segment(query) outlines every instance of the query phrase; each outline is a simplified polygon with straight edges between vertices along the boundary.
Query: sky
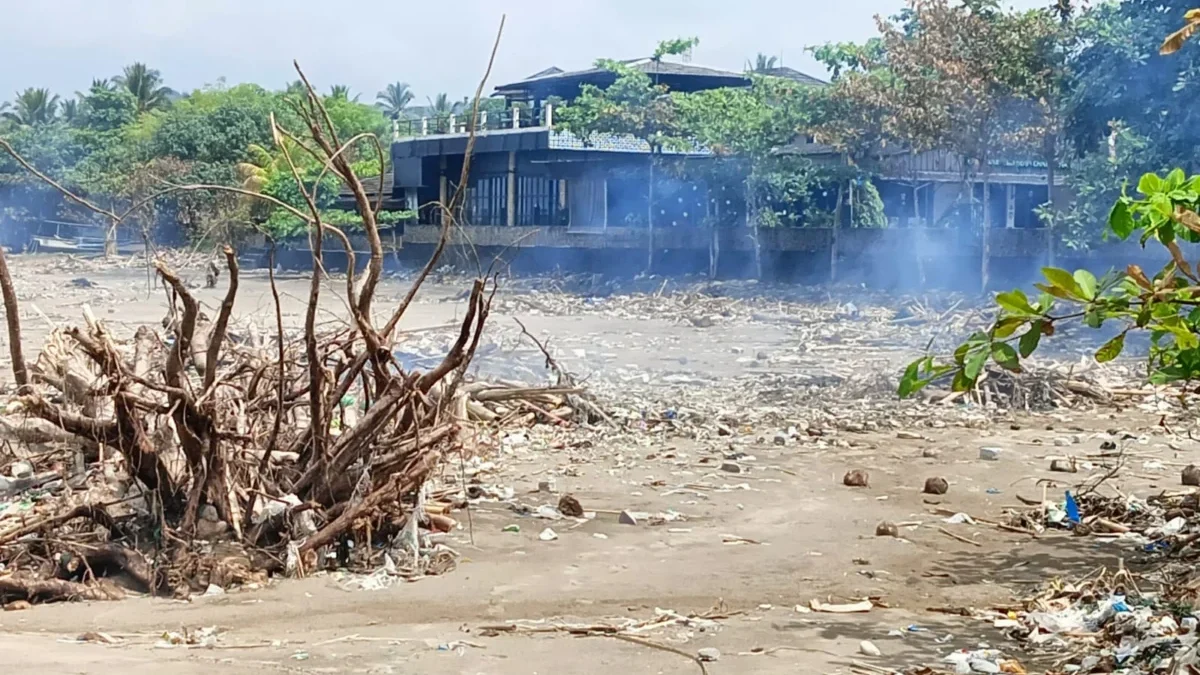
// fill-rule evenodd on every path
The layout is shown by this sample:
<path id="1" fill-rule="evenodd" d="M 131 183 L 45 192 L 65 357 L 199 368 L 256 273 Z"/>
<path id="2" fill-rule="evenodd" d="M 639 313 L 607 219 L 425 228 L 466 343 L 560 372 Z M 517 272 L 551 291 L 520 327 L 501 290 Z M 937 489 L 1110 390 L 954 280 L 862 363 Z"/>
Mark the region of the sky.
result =
<path id="1" fill-rule="evenodd" d="M 819 76 L 824 73 L 803 48 L 829 41 L 860 41 L 875 34 L 874 15 L 895 13 L 905 0 L 491 0 L 391 0 L 383 2 L 332 2 L 328 0 L 51 0 L 46 2 L 0 1 L 0 101 L 29 86 L 47 87 L 65 97 L 88 87 L 93 77 L 111 77 L 136 60 L 160 70 L 168 86 L 183 92 L 217 82 L 253 82 L 275 89 L 296 78 L 291 62 L 296 58 L 319 89 L 342 83 L 369 102 L 388 82 L 408 82 L 420 103 L 442 91 L 455 99 L 473 93 L 483 73 L 502 14 L 508 16 L 489 87 L 517 80 L 553 65 L 568 70 L 587 67 L 597 58 L 632 58 L 649 55 L 660 39 L 699 36 L 693 63 L 739 71 L 758 52 L 780 57 L 782 64 Z M 1047 4 L 1048 0 L 1007 0 L 1007 5 L 1023 9 Z"/>

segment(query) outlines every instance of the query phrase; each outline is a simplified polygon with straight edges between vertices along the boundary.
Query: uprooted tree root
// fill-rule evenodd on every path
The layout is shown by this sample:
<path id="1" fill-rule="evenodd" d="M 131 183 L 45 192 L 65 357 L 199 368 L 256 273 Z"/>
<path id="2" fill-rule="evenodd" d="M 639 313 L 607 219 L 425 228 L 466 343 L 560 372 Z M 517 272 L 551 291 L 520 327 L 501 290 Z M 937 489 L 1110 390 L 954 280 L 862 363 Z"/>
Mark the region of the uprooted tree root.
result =
<path id="1" fill-rule="evenodd" d="M 456 339 L 439 363 L 427 371 L 406 370 L 392 354 L 396 326 L 442 252 L 462 199 L 461 191 L 442 207 L 444 224 L 439 245 L 398 306 L 377 325 L 372 303 L 382 270 L 383 251 L 376 223 L 379 203 L 372 205 L 344 150 L 374 137 L 339 141 L 320 100 L 309 85 L 307 99 L 294 104 L 308 128 L 306 142 L 271 121 L 277 143 L 310 207 L 308 214 L 292 209 L 309 223 L 314 262 L 303 335 L 285 334 L 273 273 L 270 280 L 275 303 L 275 340 L 235 339 L 228 330 L 240 283 L 235 251 L 224 248 L 229 288 L 212 322 L 178 274 L 159 259 L 152 262 L 172 307 L 162 331 L 145 325 L 124 340 L 84 309 L 84 325 L 54 330 L 34 364 L 26 365 L 21 349 L 20 312 L 1 251 L 0 274 L 18 392 L 7 408 L 34 421 L 35 436 L 72 441 L 79 452 L 123 473 L 132 494 L 108 503 L 63 507 L 59 513 L 33 512 L 0 532 L 0 559 L 9 570 L 0 580 L 0 602 L 18 598 L 35 601 L 118 598 L 121 591 L 101 579 L 119 575 L 143 592 L 199 590 L 209 583 L 250 581 L 278 571 L 302 576 L 336 557 L 345 565 L 352 547 L 360 565 L 374 565 L 372 542 L 388 541 L 426 516 L 422 487 L 445 458 L 461 451 L 460 426 L 471 420 L 495 419 L 488 400 L 521 400 L 520 408 L 550 421 L 564 421 L 562 403 L 575 389 L 497 391 L 463 382 L 489 315 L 496 280 L 485 273 L 472 283 Z M 335 172 L 354 193 L 371 253 L 362 279 L 355 279 L 354 253 L 345 234 L 324 223 L 288 152 L 301 147 Z M 321 243 L 328 235 L 343 243 L 348 260 L 344 301 L 350 314 L 342 330 L 320 334 L 315 319 L 323 275 Z M 213 186 L 175 186 L 170 191 Z M 224 540 L 225 548 L 203 542 Z"/>

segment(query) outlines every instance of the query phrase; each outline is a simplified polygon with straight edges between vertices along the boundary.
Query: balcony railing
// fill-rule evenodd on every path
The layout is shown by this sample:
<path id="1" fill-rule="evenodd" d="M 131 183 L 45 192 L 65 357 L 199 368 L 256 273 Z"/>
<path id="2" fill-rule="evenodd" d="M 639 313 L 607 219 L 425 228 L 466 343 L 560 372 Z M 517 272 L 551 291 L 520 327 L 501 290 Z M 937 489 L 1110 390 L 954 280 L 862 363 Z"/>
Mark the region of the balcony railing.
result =
<path id="1" fill-rule="evenodd" d="M 553 126 L 553 105 L 547 104 L 539 108 L 525 108 L 519 107 L 509 108 L 499 112 L 482 110 L 472 118 L 471 111 L 396 120 L 393 125 L 394 141 L 407 137 L 469 133 L 473 127 L 476 132 L 537 128 L 548 128 Z"/>

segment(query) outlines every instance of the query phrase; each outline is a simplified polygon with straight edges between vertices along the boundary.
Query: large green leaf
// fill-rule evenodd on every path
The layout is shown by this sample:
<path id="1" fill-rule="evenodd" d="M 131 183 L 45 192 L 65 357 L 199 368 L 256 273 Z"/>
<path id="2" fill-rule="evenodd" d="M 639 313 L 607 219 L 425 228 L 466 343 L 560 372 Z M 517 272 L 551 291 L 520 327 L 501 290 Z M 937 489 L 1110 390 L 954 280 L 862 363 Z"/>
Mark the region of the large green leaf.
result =
<path id="1" fill-rule="evenodd" d="M 1153 173 L 1146 173 L 1140 179 L 1138 183 L 1138 191 L 1142 194 L 1148 196 L 1161 192 L 1164 189 L 1165 183 L 1160 177 Z"/>
<path id="2" fill-rule="evenodd" d="M 1067 299 L 1083 299 L 1082 294 L 1082 290 L 1079 284 L 1075 279 L 1072 273 L 1066 270 L 1058 268 L 1047 267 L 1042 269 L 1043 274 L 1050 283 L 1052 287 L 1060 290 L 1066 293 Z M 1054 291 L 1043 289 L 1050 293 L 1059 297 L 1064 297 L 1054 293 Z"/>
<path id="3" fill-rule="evenodd" d="M 1037 321 L 1031 325 L 1030 329 L 1020 338 L 1019 345 L 1019 353 L 1022 358 L 1027 358 L 1036 351 L 1040 341 L 1044 325 L 1042 321 Z"/>
<path id="4" fill-rule="evenodd" d="M 1123 349 L 1126 332 L 1122 332 L 1110 340 L 1097 350 L 1095 354 L 1095 358 L 1097 362 L 1103 363 L 1111 361 L 1119 356 Z"/>
<path id="5" fill-rule="evenodd" d="M 1123 240 L 1128 238 L 1135 229 L 1135 223 L 1127 203 L 1123 200 L 1118 200 L 1114 205 L 1109 215 L 1109 224 L 1110 228 L 1116 236 Z"/>
<path id="6" fill-rule="evenodd" d="M 1081 294 L 1085 300 L 1093 300 L 1096 296 L 1098 285 L 1096 277 L 1090 272 L 1084 269 L 1075 270 L 1073 277 L 1080 289 Z"/>
<path id="7" fill-rule="evenodd" d="M 1036 310 L 1031 306 L 1025 293 L 1018 289 L 1000 293 L 996 295 L 996 301 L 999 306 L 1011 313 L 1015 315 L 1027 315 L 1036 314 Z"/>
<path id="8" fill-rule="evenodd" d="M 1017 353 L 1012 346 L 1006 343 L 995 343 L 992 347 L 992 359 L 999 365 L 1007 370 L 1020 373 L 1021 369 Z"/>

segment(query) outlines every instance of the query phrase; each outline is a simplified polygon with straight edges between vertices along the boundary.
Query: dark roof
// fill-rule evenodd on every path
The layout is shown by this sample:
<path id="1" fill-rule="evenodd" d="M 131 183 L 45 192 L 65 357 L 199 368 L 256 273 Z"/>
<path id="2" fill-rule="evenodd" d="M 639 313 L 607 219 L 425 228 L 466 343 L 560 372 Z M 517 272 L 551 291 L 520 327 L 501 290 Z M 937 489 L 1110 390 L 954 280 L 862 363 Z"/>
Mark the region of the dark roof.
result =
<path id="1" fill-rule="evenodd" d="M 647 57 L 620 62 L 625 65 L 656 77 L 670 89 L 682 91 L 694 91 L 727 87 L 744 87 L 750 85 L 750 80 L 745 74 L 690 64 L 667 61 L 656 61 Z M 607 69 L 596 67 L 581 70 L 565 72 L 555 67 L 545 70 L 519 81 L 496 86 L 495 94 L 516 97 L 524 96 L 540 98 L 555 95 L 565 98 L 573 98 L 582 84 L 594 84 L 598 86 L 609 86 L 616 78 L 615 74 Z"/>
<path id="2" fill-rule="evenodd" d="M 528 80 L 564 73 L 564 70 L 555 66 L 552 66 L 543 70 L 533 74 L 524 79 Z"/>
<path id="3" fill-rule="evenodd" d="M 777 67 L 757 72 L 759 74 L 788 79 L 805 84 L 819 86 L 824 86 L 829 83 L 789 67 Z"/>
<path id="4" fill-rule="evenodd" d="M 367 195 L 373 198 L 376 194 L 379 186 L 379 174 L 373 174 L 371 175 L 360 175 L 359 179 Z M 394 175 L 392 171 L 388 169 L 383 176 L 385 196 L 392 193 L 394 186 Z M 349 186 L 344 181 L 340 181 L 341 188 L 339 192 L 339 198 L 353 201 L 353 194 Z"/>

